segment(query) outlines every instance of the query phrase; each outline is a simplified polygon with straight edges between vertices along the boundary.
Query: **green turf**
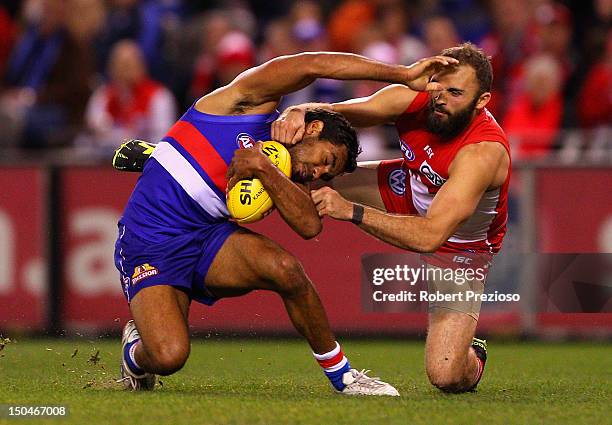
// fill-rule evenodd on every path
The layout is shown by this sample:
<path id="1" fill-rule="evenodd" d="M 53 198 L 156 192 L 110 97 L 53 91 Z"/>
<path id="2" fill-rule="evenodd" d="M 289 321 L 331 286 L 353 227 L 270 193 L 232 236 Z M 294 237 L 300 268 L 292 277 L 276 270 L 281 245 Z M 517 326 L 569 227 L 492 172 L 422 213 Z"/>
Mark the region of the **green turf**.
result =
<path id="1" fill-rule="evenodd" d="M 113 381 L 117 373 L 119 343 L 115 341 L 90 341 L 24 340 L 6 346 L 0 355 L 0 403 L 50 405 L 64 404 L 70 408 L 69 418 L 29 421 L 0 418 L 0 423 L 151 424 L 205 424 L 209 423 L 262 424 L 284 423 L 289 424 L 391 424 L 429 424 L 588 423 L 599 424 L 612 423 L 610 412 L 612 361 L 612 350 L 609 344 L 489 343 L 489 359 L 484 379 L 477 394 L 445 395 L 431 388 L 423 372 L 423 343 L 388 341 L 344 341 L 343 347 L 354 367 L 374 369 L 375 374 L 393 383 L 402 394 L 402 398 L 346 398 L 332 393 L 324 377 L 303 342 L 290 340 L 255 341 L 251 340 L 221 341 L 202 340 L 194 342 L 191 356 L 185 368 L 174 376 L 163 378 L 163 386 L 150 393 L 125 393 Z M 98 349 L 100 361 L 96 364 L 87 361 Z"/>

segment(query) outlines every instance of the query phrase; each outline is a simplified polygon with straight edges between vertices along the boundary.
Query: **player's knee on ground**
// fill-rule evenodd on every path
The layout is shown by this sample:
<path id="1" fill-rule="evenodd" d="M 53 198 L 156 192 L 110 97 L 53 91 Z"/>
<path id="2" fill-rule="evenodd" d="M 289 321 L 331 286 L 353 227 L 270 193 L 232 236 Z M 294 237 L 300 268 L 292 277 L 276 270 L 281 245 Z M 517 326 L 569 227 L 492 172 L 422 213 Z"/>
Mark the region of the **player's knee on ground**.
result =
<path id="1" fill-rule="evenodd" d="M 153 372 L 159 375 L 170 375 L 180 370 L 184 365 L 189 357 L 190 349 L 190 345 L 188 341 L 170 341 L 153 344 L 144 347 L 149 359 L 152 363 L 154 368 Z"/>
<path id="2" fill-rule="evenodd" d="M 442 391 L 454 393 L 466 391 L 465 383 L 464 370 L 458 362 L 444 361 L 435 366 L 427 364 L 427 375 L 431 384 Z"/>
<path id="3" fill-rule="evenodd" d="M 301 294 L 310 286 L 310 282 L 307 277 L 301 264 L 294 256 L 286 252 L 277 252 L 272 259 L 271 265 L 270 276 L 276 292 L 282 295 L 293 296 Z"/>

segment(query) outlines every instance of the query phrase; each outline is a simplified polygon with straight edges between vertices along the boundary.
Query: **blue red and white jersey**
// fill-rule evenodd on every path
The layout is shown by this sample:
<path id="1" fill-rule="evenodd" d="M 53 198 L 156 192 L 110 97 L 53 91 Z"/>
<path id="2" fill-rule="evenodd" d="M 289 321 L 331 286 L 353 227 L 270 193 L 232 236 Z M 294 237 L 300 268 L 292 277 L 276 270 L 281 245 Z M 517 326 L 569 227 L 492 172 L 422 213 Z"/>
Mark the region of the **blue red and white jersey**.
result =
<path id="1" fill-rule="evenodd" d="M 278 117 L 278 112 L 268 114 L 225 116 L 211 115 L 197 111 L 193 105 L 173 126 L 155 149 L 150 159 L 146 161 L 144 169 L 129 200 L 120 222 L 150 242 L 154 242 L 189 231 L 196 231 L 204 226 L 225 221 L 229 216 L 225 200 L 227 182 L 226 171 L 236 149 L 251 147 L 257 140 L 270 140 L 271 123 Z"/>

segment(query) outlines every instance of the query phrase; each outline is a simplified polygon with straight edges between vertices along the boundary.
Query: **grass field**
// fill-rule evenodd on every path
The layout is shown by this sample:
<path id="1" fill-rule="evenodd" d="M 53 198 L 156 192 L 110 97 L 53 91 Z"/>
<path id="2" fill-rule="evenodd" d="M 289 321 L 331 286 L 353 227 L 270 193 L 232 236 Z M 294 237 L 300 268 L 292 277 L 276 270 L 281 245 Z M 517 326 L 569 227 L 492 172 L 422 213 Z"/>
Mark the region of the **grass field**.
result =
<path id="1" fill-rule="evenodd" d="M 416 342 L 386 341 L 344 341 L 343 346 L 354 367 L 373 369 L 376 375 L 394 384 L 402 394 L 402 398 L 345 398 L 333 393 L 304 343 L 292 340 L 200 340 L 193 343 L 192 354 L 185 368 L 174 376 L 162 378 L 163 386 L 150 393 L 126 393 L 113 381 L 117 374 L 119 343 L 113 340 L 24 340 L 9 344 L 0 353 L 0 403 L 68 406 L 70 415 L 66 418 L 28 420 L 0 418 L 0 423 L 151 424 L 352 424 L 426 424 L 592 423 L 599 424 L 611 423 L 612 347 L 608 344 L 489 343 L 489 363 L 478 393 L 447 396 L 431 388 L 423 372 L 423 344 Z"/>

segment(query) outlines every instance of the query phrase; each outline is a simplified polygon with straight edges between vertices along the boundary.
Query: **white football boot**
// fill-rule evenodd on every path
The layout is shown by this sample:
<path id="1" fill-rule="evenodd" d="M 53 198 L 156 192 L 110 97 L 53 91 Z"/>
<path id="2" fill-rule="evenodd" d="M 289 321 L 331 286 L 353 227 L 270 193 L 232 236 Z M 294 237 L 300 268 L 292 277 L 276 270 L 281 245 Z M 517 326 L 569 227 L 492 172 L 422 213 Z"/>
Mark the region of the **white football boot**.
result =
<path id="1" fill-rule="evenodd" d="M 120 368 L 121 378 L 115 382 L 124 384 L 125 389 L 134 391 L 141 390 L 153 390 L 156 382 L 156 378 L 155 374 L 149 373 L 145 373 L 141 375 L 136 375 L 131 372 L 125 361 L 123 354 L 124 349 L 127 344 L 135 340 L 140 338 L 140 336 L 133 320 L 129 320 L 124 327 L 122 337 L 122 360 Z"/>
<path id="2" fill-rule="evenodd" d="M 350 369 L 348 372 L 344 373 L 342 380 L 346 387 L 341 391 L 339 393 L 347 395 L 362 395 L 385 396 L 400 396 L 399 392 L 394 387 L 387 383 L 382 381 L 377 377 L 368 377 L 367 374 L 370 370 L 363 370 L 359 371 L 355 369 Z"/>

